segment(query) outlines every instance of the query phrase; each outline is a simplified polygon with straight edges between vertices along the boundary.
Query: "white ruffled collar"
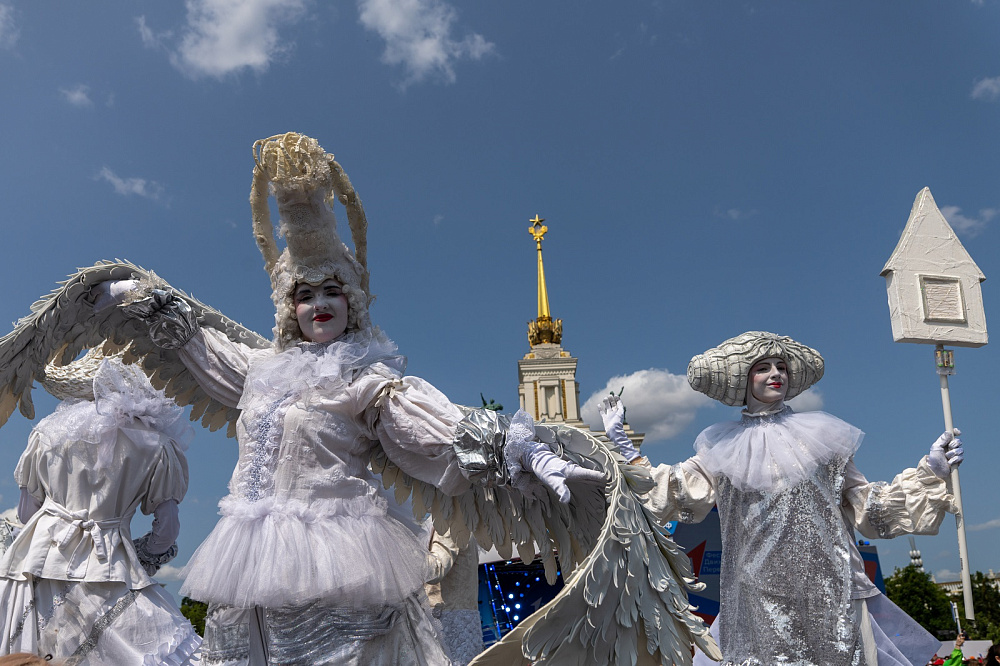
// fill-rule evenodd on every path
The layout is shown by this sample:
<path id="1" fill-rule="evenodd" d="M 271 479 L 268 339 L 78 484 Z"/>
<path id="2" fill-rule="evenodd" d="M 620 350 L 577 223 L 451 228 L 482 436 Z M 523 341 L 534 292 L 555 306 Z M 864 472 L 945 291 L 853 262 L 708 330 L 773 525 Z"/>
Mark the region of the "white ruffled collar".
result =
<path id="1" fill-rule="evenodd" d="M 697 438 L 694 447 L 703 468 L 715 477 L 724 476 L 740 491 L 778 492 L 792 487 L 812 476 L 819 467 L 837 458 L 847 459 L 855 453 L 863 439 L 863 432 L 847 423 L 825 412 L 811 412 L 797 413 L 785 405 L 779 412 L 744 413 L 740 420 L 718 423 L 704 430 Z"/>
<path id="2" fill-rule="evenodd" d="M 361 371 L 377 363 L 383 363 L 402 376 L 406 366 L 406 357 L 397 354 L 397 346 L 378 327 L 370 329 L 350 332 L 333 341 L 326 343 L 302 342 L 281 352 L 264 356 L 252 364 L 246 380 L 246 386 L 239 407 L 245 410 L 251 402 L 271 401 L 276 398 L 322 386 L 326 391 L 349 385 Z"/>

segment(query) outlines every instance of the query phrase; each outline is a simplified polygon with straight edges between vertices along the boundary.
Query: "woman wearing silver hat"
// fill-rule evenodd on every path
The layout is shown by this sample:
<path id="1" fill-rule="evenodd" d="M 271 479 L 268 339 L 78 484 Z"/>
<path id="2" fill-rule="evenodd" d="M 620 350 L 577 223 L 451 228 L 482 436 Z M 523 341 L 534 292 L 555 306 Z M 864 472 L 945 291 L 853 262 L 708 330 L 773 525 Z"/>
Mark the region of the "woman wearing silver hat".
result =
<path id="1" fill-rule="evenodd" d="M 823 359 L 816 351 L 785 336 L 751 330 L 693 358 L 687 371 L 690 386 L 729 406 L 743 406 L 742 419 L 710 426 L 696 438 L 694 456 L 676 465 L 661 465 L 652 471 L 658 485 L 649 493 L 648 504 L 662 521 L 699 522 L 717 504 L 723 540 L 720 611 L 712 632 L 717 632 L 725 665 L 870 666 L 924 664 L 937 647 L 936 641 L 882 595 L 867 578 L 853 536 L 854 529 L 871 538 L 936 533 L 945 513 L 956 510 L 944 480 L 964 456 L 956 432 L 942 434 L 916 468 L 905 470 L 890 483 L 869 483 L 852 461 L 864 435 L 860 430 L 824 412 L 797 413 L 783 403 L 816 383 L 824 373 Z M 623 404 L 611 397 L 601 407 L 607 432 L 630 460 L 650 465 L 630 448 L 622 430 Z"/>

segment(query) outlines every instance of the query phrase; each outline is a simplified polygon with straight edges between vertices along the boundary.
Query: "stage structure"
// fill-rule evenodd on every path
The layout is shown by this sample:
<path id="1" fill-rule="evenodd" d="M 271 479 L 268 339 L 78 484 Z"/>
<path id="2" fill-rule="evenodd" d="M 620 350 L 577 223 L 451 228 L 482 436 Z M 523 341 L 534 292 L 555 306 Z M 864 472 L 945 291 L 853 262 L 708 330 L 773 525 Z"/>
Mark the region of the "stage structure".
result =
<path id="1" fill-rule="evenodd" d="M 980 284 L 986 277 L 972 259 L 936 205 L 928 187 L 918 193 L 900 240 L 881 273 L 887 280 L 888 299 L 894 341 L 935 345 L 935 364 L 939 380 L 946 431 L 953 430 L 953 425 L 948 376 L 955 373 L 954 354 L 945 345 L 980 347 L 988 343 L 985 313 Z M 970 573 L 958 468 L 952 468 L 950 482 L 958 509 L 956 517 L 966 619 L 974 620 Z"/>

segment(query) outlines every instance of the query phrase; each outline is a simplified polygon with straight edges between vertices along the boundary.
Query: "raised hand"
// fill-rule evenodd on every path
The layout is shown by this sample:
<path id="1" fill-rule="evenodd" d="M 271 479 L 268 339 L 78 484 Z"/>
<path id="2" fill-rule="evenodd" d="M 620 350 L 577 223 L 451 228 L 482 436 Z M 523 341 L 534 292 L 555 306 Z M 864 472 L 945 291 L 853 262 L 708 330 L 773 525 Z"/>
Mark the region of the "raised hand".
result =
<path id="1" fill-rule="evenodd" d="M 944 432 L 932 445 L 928 457 L 928 464 L 937 477 L 944 479 L 949 476 L 951 469 L 959 467 L 964 458 L 964 451 L 961 440 L 957 438 L 961 431 L 956 428 L 951 431 Z"/>

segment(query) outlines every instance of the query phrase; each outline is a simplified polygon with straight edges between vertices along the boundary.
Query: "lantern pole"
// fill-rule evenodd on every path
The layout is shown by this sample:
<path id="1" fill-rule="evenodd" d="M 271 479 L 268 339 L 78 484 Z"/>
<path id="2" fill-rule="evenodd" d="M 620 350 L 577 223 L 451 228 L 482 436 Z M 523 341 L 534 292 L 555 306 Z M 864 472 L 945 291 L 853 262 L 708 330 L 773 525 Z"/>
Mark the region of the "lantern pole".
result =
<path id="1" fill-rule="evenodd" d="M 949 485 L 955 500 L 955 504 L 957 509 L 956 518 L 963 595 L 965 616 L 969 621 L 974 621 L 974 614 L 971 581 L 965 525 L 958 467 L 953 467 L 950 472 Z M 936 344 L 935 359 L 939 377 L 945 427 L 946 431 L 953 432 L 954 426 L 952 415 L 948 376 L 955 373 L 953 351 L 944 349 L 943 344 Z"/>

